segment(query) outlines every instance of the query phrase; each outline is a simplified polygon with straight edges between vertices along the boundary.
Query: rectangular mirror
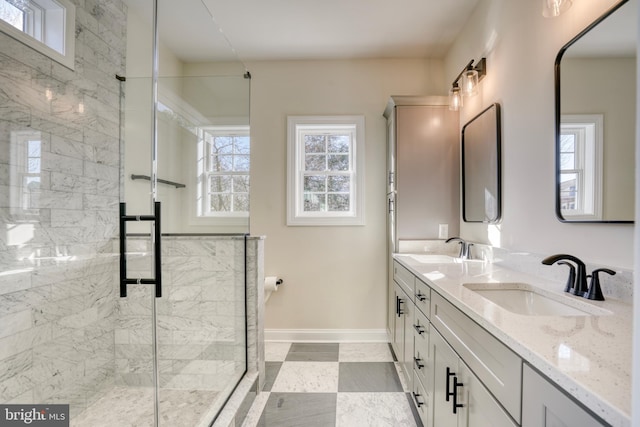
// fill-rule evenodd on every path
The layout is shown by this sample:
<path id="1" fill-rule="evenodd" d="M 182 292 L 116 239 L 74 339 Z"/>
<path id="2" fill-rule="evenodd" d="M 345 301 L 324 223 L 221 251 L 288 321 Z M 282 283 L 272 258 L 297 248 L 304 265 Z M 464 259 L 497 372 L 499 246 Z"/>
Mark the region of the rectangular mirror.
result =
<path id="1" fill-rule="evenodd" d="M 637 2 L 624 0 L 617 4 L 570 41 L 558 53 L 556 61 L 556 214 L 562 222 L 633 222 L 635 214 L 635 195 L 636 62 Z"/>
<path id="2" fill-rule="evenodd" d="M 462 127 L 462 215 L 465 222 L 495 223 L 499 221 L 501 214 L 501 157 L 500 106 L 496 103 L 487 108 Z"/>

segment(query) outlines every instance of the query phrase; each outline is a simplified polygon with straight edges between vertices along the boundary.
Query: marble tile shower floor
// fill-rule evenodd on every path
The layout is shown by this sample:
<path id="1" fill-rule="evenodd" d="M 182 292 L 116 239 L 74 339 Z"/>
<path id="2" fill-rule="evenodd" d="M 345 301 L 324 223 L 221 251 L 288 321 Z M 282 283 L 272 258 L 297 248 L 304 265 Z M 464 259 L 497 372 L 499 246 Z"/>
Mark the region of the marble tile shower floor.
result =
<path id="1" fill-rule="evenodd" d="M 401 381 L 398 372 L 399 367 L 386 343 L 292 343 L 265 343 L 266 377 L 264 391 L 258 395 L 245 420 L 243 427 L 402 427 L 422 427 L 417 414 L 413 413 L 408 389 Z"/>
<path id="2" fill-rule="evenodd" d="M 153 410 L 154 389 L 149 387 L 115 387 L 77 416 L 70 421 L 70 427 L 152 427 L 154 421 Z M 194 390 L 160 389 L 160 411 L 159 422 L 160 426 L 181 427 L 190 427 L 199 425 L 203 416 L 208 413 L 218 393 L 210 390 Z"/>

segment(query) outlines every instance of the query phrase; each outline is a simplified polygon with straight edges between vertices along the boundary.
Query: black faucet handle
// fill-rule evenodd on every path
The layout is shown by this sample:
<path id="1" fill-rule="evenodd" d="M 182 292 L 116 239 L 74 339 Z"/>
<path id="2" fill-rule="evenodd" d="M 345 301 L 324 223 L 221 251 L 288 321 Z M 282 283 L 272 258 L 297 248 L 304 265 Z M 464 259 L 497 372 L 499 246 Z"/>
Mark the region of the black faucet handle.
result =
<path id="1" fill-rule="evenodd" d="M 602 301 L 605 300 L 601 290 L 600 282 L 599 277 L 599 273 L 602 272 L 606 273 L 610 275 L 614 275 L 617 273 L 611 269 L 603 268 L 593 270 L 591 277 L 591 283 L 588 291 L 584 295 L 585 298 L 592 300 Z"/>
<path id="2" fill-rule="evenodd" d="M 558 265 L 565 265 L 569 266 L 570 271 L 564 291 L 565 292 L 570 292 L 571 290 L 575 285 L 576 274 L 576 270 L 574 265 L 568 262 L 564 261 L 557 262 Z"/>

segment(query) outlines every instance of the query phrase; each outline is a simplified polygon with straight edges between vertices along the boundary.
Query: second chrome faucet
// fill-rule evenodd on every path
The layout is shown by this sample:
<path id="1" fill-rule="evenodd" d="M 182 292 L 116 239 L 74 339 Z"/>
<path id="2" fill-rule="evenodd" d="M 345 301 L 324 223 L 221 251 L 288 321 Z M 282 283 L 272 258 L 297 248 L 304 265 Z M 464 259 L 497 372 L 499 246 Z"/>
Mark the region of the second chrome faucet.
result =
<path id="1" fill-rule="evenodd" d="M 605 300 L 601 290 L 598 272 L 604 272 L 611 275 L 615 275 L 615 271 L 604 268 L 594 270 L 591 275 L 587 275 L 585 263 L 575 256 L 567 254 L 556 254 L 543 259 L 542 263 L 546 265 L 551 265 L 555 263 L 563 265 L 568 265 L 570 269 L 569 277 L 565 288 L 565 292 L 569 292 L 574 295 L 581 296 L 593 300 Z M 591 276 L 591 285 L 587 286 L 587 278 Z M 576 264 L 576 267 L 569 263 L 564 261 L 570 261 Z"/>

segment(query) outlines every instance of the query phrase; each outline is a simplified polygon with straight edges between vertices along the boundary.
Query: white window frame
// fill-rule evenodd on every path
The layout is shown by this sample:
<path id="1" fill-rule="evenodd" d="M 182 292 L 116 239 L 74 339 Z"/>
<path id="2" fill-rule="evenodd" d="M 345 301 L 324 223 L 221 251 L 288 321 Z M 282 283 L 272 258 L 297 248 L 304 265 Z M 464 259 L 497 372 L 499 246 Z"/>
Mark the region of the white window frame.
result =
<path id="1" fill-rule="evenodd" d="M 39 196 L 41 189 L 34 191 L 28 187 L 27 181 L 31 178 L 35 178 L 42 184 L 41 172 L 42 152 L 42 134 L 38 131 L 31 130 L 27 131 L 11 131 L 11 161 L 10 174 L 11 178 L 10 195 L 10 200 L 11 212 L 14 216 L 14 220 L 26 220 L 38 216 L 40 212 L 39 207 Z M 39 156 L 31 156 L 29 149 L 29 144 L 33 142 L 39 144 Z M 32 170 L 31 159 L 36 161 L 36 168 Z"/>
<path id="2" fill-rule="evenodd" d="M 221 220 L 224 225 L 230 226 L 246 224 L 247 219 L 249 216 L 249 211 L 243 211 L 213 212 L 208 209 L 210 202 L 208 190 L 208 183 L 210 174 L 208 165 L 210 154 L 208 144 L 205 140 L 204 133 L 220 135 L 233 135 L 250 137 L 250 127 L 247 125 L 231 126 L 220 126 L 212 125 L 198 127 L 198 186 L 196 200 L 197 205 L 196 212 L 197 219 L 215 219 L 219 225 Z M 238 173 L 234 171 L 230 171 L 221 175 L 233 175 Z M 240 174 L 250 175 L 250 170 Z"/>
<path id="3" fill-rule="evenodd" d="M 6 34 L 54 60 L 73 70 L 75 58 L 75 5 L 69 0 L 21 0 L 25 5 L 25 21 L 21 30 L 0 19 L 0 30 Z"/>
<path id="4" fill-rule="evenodd" d="M 287 226 L 360 226 L 365 225 L 365 132 L 365 121 L 363 115 L 354 116 L 287 116 L 287 141 L 288 151 L 287 174 Z M 335 130 L 348 131 L 352 136 L 348 174 L 351 178 L 350 201 L 350 210 L 337 212 L 304 212 L 304 144 L 303 135 L 310 132 Z"/>
<path id="5" fill-rule="evenodd" d="M 602 199 L 603 151 L 603 114 L 577 114 L 575 115 L 561 115 L 560 134 L 572 134 L 576 142 L 576 170 L 565 170 L 576 173 L 579 181 L 576 183 L 577 189 L 580 193 L 577 198 L 578 206 L 574 209 L 561 209 L 562 217 L 569 217 L 573 220 L 602 220 Z"/>

